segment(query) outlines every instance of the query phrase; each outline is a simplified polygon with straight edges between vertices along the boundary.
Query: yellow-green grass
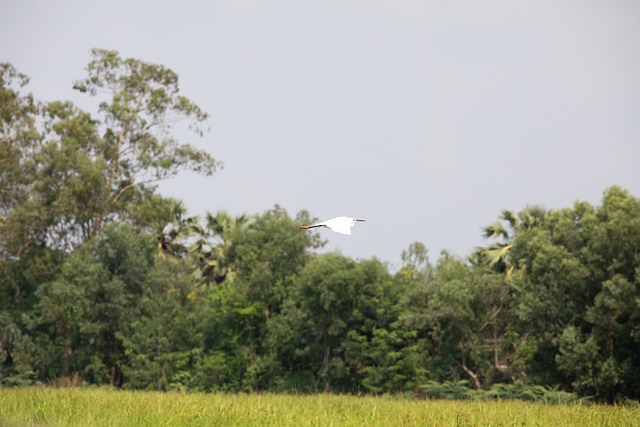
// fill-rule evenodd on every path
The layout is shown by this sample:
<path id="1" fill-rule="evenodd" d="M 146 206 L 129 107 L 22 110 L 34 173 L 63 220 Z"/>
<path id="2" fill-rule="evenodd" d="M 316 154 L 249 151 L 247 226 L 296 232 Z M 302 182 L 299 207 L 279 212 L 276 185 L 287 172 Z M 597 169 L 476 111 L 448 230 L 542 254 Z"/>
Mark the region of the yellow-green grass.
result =
<path id="1" fill-rule="evenodd" d="M 42 388 L 12 389 L 4 388 L 0 390 L 0 426 L 179 426 L 409 426 L 629 426 L 640 425 L 640 409 L 636 406 L 572 405 L 568 406 L 514 401 L 497 401 L 485 402 L 409 400 L 386 397 L 362 397 L 338 395 L 219 394 L 138 392 L 74 388 L 64 389 Z"/>

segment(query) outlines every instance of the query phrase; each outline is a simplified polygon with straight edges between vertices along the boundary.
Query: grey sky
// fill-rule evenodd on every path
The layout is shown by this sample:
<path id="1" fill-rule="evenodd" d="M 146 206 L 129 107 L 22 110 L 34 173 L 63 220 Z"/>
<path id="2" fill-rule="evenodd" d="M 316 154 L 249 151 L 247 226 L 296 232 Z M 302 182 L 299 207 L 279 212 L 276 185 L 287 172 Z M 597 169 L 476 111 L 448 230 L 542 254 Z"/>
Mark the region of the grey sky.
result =
<path id="1" fill-rule="evenodd" d="M 72 90 L 72 81 L 84 77 L 91 47 L 114 49 L 119 54 L 165 65 L 180 74 L 182 92 L 211 114 L 211 132 L 190 142 L 208 149 L 226 168 L 209 178 L 186 175 L 160 186 L 163 193 L 181 198 L 193 214 L 224 209 L 233 214 L 260 213 L 279 203 L 292 215 L 304 208 L 320 219 L 343 215 L 367 218 L 349 237 L 323 231 L 330 242 L 327 248 L 355 258 L 377 257 L 396 267 L 402 250 L 416 240 L 426 244 L 434 261 L 443 248 L 463 257 L 482 242 L 481 228 L 494 220 L 503 208 L 518 210 L 530 203 L 550 208 L 570 207 L 577 198 L 598 205 L 603 190 L 616 183 L 640 196 L 640 2 L 634 0 L 502 1 L 451 1 L 385 0 L 297 1 L 221 0 L 212 2 L 50 1 L 4 1 L 0 18 L 0 61 L 8 61 L 32 78 L 28 89 L 40 100 L 70 99 L 83 108 L 91 105 L 89 98 Z"/>

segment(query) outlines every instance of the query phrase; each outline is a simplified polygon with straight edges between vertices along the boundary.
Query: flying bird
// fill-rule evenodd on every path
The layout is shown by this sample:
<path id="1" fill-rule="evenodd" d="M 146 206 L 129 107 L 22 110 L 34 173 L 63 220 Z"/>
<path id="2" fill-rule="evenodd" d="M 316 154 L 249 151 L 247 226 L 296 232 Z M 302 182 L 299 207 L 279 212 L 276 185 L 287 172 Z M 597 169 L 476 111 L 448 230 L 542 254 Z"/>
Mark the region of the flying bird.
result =
<path id="1" fill-rule="evenodd" d="M 338 233 L 347 235 L 351 235 L 351 228 L 358 222 L 364 222 L 364 219 L 359 219 L 341 216 L 341 217 L 332 218 L 326 221 L 310 225 L 303 225 L 298 228 L 305 229 L 316 228 L 320 227 L 327 228 L 333 231 Z"/>

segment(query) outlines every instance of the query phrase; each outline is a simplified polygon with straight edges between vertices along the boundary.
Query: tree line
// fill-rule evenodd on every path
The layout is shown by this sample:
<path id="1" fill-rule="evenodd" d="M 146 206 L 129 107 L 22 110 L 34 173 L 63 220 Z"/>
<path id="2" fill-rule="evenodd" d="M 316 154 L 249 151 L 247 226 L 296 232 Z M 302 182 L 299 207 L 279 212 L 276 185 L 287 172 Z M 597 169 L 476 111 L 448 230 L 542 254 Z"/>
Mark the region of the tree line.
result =
<path id="1" fill-rule="evenodd" d="M 402 253 L 402 264 L 396 273 L 376 258 L 357 261 L 337 253 L 317 253 L 325 243 L 317 233 L 299 232 L 298 225 L 314 220 L 305 210 L 292 217 L 278 205 L 260 214 L 233 216 L 223 211 L 190 217 L 180 201 L 159 195 L 155 183 L 186 170 L 211 175 L 222 165 L 209 154 L 175 138 L 173 128 L 185 125 L 199 136 L 205 131 L 207 114 L 180 93 L 177 75 L 166 67 L 120 56 L 117 52 L 93 49 L 85 78 L 74 83 L 75 89 L 101 100 L 93 116 L 67 101 L 42 103 L 23 92 L 29 78 L 7 63 L 0 64 L 0 380 L 3 386 L 38 384 L 97 384 L 133 389 L 173 390 L 374 393 L 419 394 L 461 384 L 469 391 L 508 386 L 538 386 L 608 401 L 640 398 L 640 200 L 616 185 L 605 190 L 600 206 L 578 201 L 571 207 L 549 211 L 533 205 L 518 212 L 504 210 L 484 231 L 488 243 L 462 259 L 444 251 L 432 262 L 424 243 L 414 242 Z"/>

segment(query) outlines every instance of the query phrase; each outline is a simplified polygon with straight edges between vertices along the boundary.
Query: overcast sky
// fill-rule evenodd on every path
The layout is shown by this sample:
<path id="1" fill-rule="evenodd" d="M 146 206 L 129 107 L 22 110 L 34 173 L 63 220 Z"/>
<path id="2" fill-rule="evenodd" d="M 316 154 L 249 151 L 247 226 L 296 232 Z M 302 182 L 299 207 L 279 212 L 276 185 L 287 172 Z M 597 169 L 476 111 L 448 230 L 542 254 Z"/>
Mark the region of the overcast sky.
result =
<path id="1" fill-rule="evenodd" d="M 396 268 L 403 249 L 416 240 L 426 244 L 433 262 L 444 248 L 461 257 L 483 243 L 481 228 L 496 219 L 502 209 L 519 210 L 529 203 L 550 208 L 570 207 L 577 199 L 599 205 L 604 189 L 616 184 L 640 197 L 640 4 L 637 0 L 467 1 L 369 0 L 301 1 L 233 0 L 168 2 L 102 1 L 4 1 L 0 15 L 0 61 L 9 62 L 32 78 L 28 89 L 39 100 L 69 100 L 86 109 L 92 105 L 86 95 L 73 92 L 72 81 L 84 77 L 91 47 L 117 50 L 121 55 L 161 64 L 179 73 L 182 92 L 211 115 L 211 131 L 200 139 L 187 134 L 185 141 L 208 150 L 226 166 L 212 177 L 184 175 L 160 186 L 162 193 L 182 199 L 192 215 L 226 210 L 235 215 L 262 213 L 279 203 L 293 216 L 303 208 L 322 220 L 342 215 L 366 218 L 349 237 L 321 230 L 329 240 L 327 248 L 357 259 L 376 257 Z"/>

